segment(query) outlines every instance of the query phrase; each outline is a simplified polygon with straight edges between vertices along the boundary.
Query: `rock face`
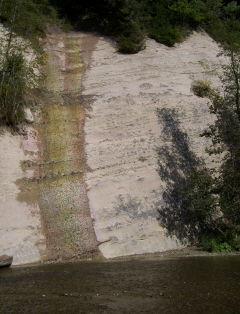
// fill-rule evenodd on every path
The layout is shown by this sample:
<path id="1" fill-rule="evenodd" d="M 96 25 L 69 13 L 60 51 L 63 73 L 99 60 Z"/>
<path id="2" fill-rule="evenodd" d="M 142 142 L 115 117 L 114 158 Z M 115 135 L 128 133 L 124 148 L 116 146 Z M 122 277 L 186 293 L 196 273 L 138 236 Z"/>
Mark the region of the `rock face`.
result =
<path id="1" fill-rule="evenodd" d="M 206 141 L 199 137 L 199 133 L 211 122 L 206 99 L 195 97 L 191 91 L 191 84 L 197 79 L 209 79 L 217 86 L 219 83 L 217 76 L 210 76 L 202 65 L 207 64 L 212 68 L 218 68 L 220 60 L 215 56 L 219 51 L 218 45 L 205 34 L 194 33 L 187 41 L 173 48 L 168 48 L 151 40 L 147 40 L 147 49 L 135 55 L 123 55 L 116 53 L 112 44 L 107 40 L 87 34 L 75 33 L 64 34 L 58 31 L 52 31 L 45 44 L 48 60 L 46 68 L 46 92 L 42 99 L 40 117 L 31 119 L 31 126 L 25 127 L 23 135 L 13 135 L 5 130 L 0 137 L 1 156 L 0 163 L 1 184 L 0 229 L 0 254 L 14 255 L 14 264 L 26 263 L 46 259 L 69 258 L 73 256 L 91 257 L 101 252 L 105 258 L 161 251 L 181 247 L 177 239 L 166 238 L 165 231 L 158 223 L 158 208 L 163 204 L 162 197 L 166 184 L 159 175 L 160 150 L 164 147 L 171 147 L 171 137 L 164 126 L 162 113 L 167 112 L 178 119 L 181 131 L 188 134 L 190 147 L 198 156 L 202 156 L 209 163 L 208 156 L 203 154 Z"/>
<path id="2" fill-rule="evenodd" d="M 84 95 L 93 95 L 92 111 L 88 113 L 85 123 L 87 162 L 92 171 L 87 173 L 88 194 L 92 216 L 95 220 L 95 231 L 98 239 L 102 244 L 98 247 L 106 258 L 124 255 L 162 251 L 179 247 L 178 241 L 166 237 L 163 229 L 158 222 L 158 208 L 163 204 L 162 197 L 165 188 L 165 184 L 161 179 L 158 172 L 159 150 L 165 146 L 171 147 L 171 136 L 165 133 L 161 119 L 161 111 L 167 110 L 178 117 L 180 129 L 188 134 L 191 148 L 199 156 L 203 156 L 207 162 L 208 157 L 203 155 L 207 140 L 199 137 L 200 132 L 211 122 L 206 99 L 196 97 L 190 90 L 192 82 L 199 79 L 210 79 L 214 84 L 219 84 L 217 76 L 210 77 L 205 71 L 202 65 L 207 64 L 213 69 L 219 68 L 219 60 L 215 57 L 219 47 L 207 35 L 194 33 L 187 41 L 173 48 L 166 47 L 151 40 L 147 40 L 147 49 L 135 55 L 123 55 L 117 54 L 109 42 L 104 39 L 100 39 L 94 52 L 91 66 L 84 83 Z"/>
<path id="3" fill-rule="evenodd" d="M 28 263 L 40 260 L 45 253 L 46 248 L 45 239 L 41 226 L 41 215 L 38 200 L 38 188 L 37 181 L 33 180 L 34 172 L 30 165 L 35 162 L 38 155 L 38 147 L 36 141 L 36 131 L 30 127 L 25 130 L 25 135 L 13 135 L 9 132 L 5 131 L 0 137 L 0 149 L 1 153 L 0 164 L 0 174 L 1 178 L 0 187 L 0 196 L 1 200 L 0 209 L 0 254 L 4 253 L 8 255 L 14 256 L 14 264 Z"/>
<path id="4" fill-rule="evenodd" d="M 45 45 L 48 61 L 45 69 L 46 79 L 45 87 L 46 91 L 42 96 L 39 116 L 36 122 L 32 121 L 31 127 L 24 127 L 24 135 L 12 135 L 6 131 L 0 138 L 0 144 L 2 148 L 1 168 L 1 196 L 3 200 L 0 213 L 0 228 L 1 232 L 0 251 L 14 256 L 14 264 L 28 263 L 45 259 L 65 259 L 77 256 L 88 258 L 93 256 L 98 252 L 97 243 L 89 208 L 84 175 L 87 168 L 84 147 L 85 143 L 84 137 L 85 103 L 81 96 L 82 75 L 90 60 L 88 50 L 82 53 L 82 45 L 88 47 L 88 41 L 83 34 L 70 33 L 66 35 L 58 31 L 48 36 Z M 90 40 L 91 48 L 95 40 Z M 86 59 L 83 64 L 83 55 Z"/>

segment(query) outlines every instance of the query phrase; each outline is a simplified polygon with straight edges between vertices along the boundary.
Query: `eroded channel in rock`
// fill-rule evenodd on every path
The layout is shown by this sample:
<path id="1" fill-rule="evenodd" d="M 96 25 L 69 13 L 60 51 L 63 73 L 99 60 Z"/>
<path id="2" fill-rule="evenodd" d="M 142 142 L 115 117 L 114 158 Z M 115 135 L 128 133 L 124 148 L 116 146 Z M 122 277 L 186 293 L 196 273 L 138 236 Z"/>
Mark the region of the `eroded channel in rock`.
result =
<path id="1" fill-rule="evenodd" d="M 83 133 L 85 111 L 84 102 L 81 97 L 81 86 L 83 67 L 81 52 L 84 40 L 83 35 L 74 33 L 67 34 L 59 33 L 52 33 L 48 38 L 46 46 L 48 57 L 46 72 L 46 82 L 47 94 L 44 101 L 42 121 L 40 128 L 43 156 L 39 169 L 39 199 L 48 253 L 48 258 L 67 258 L 75 256 L 91 256 L 95 254 L 97 244 L 89 209 L 84 176 L 86 169 L 86 164 L 84 150 L 84 131 Z"/>

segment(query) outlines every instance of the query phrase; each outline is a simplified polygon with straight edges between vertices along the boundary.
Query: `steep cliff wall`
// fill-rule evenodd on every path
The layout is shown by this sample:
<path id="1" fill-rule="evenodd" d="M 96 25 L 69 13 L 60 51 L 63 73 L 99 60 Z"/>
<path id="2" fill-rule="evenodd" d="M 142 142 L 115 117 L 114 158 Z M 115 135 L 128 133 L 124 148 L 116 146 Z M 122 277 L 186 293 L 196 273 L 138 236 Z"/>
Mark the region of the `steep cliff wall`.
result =
<path id="1" fill-rule="evenodd" d="M 208 156 L 203 154 L 206 141 L 198 135 L 212 119 L 208 112 L 207 100 L 194 96 L 190 89 L 192 82 L 198 79 L 210 79 L 216 85 L 220 84 L 217 77 L 208 75 L 200 63 L 205 62 L 213 68 L 219 67 L 219 59 L 215 58 L 220 48 L 207 35 L 194 33 L 187 41 L 173 48 L 168 48 L 151 40 L 147 40 L 147 49 L 136 55 L 123 55 L 116 53 L 112 43 L 108 40 L 87 34 L 77 33 L 64 34 L 53 29 L 45 44 L 48 60 L 46 68 L 46 90 L 40 101 L 40 111 L 31 126 L 25 126 L 22 135 L 13 135 L 5 130 L 0 137 L 1 152 L 0 169 L 1 173 L 0 240 L 0 254 L 12 254 L 16 264 L 31 262 L 43 259 L 69 258 L 73 256 L 90 257 L 99 254 L 98 247 L 106 258 L 117 256 L 162 251 L 179 247 L 178 240 L 165 237 L 165 232 L 158 222 L 158 208 L 163 202 L 161 197 L 166 184 L 160 177 L 158 169 L 159 157 L 159 150 L 166 146 L 171 147 L 171 139 L 163 127 L 161 113 L 164 109 L 177 116 L 180 122 L 180 129 L 189 135 L 191 149 L 209 163 Z"/>
<path id="2" fill-rule="evenodd" d="M 151 40 L 147 40 L 147 49 L 135 55 L 121 55 L 116 53 L 112 44 L 101 37 L 93 54 L 92 64 L 84 83 L 84 95 L 94 95 L 92 108 L 85 120 L 87 162 L 92 171 L 87 173 L 88 194 L 90 202 L 91 213 L 95 220 L 95 230 L 98 241 L 102 242 L 100 249 L 105 257 L 162 251 L 178 247 L 179 243 L 174 239 L 167 238 L 164 231 L 158 222 L 158 207 L 163 205 L 162 194 L 165 189 L 165 184 L 158 173 L 159 151 L 164 147 L 171 148 L 171 124 L 166 134 L 161 115 L 165 111 L 179 120 L 179 131 L 188 133 L 190 149 L 209 163 L 208 156 L 204 154 L 206 140 L 198 136 L 211 120 L 208 109 L 208 100 L 196 97 L 191 91 L 191 84 L 197 79 L 209 79 L 218 86 L 218 77 L 208 75 L 201 64 L 207 64 L 213 69 L 218 69 L 220 60 L 216 58 L 219 47 L 205 34 L 193 33 L 187 41 L 172 48 L 165 47 Z"/>
<path id="3" fill-rule="evenodd" d="M 38 148 L 36 140 L 36 131 L 32 128 L 28 127 L 25 131 L 25 135 L 12 134 L 4 130 L 0 137 L 0 152 L 1 150 L 0 167 L 1 184 L 0 191 L 0 255 L 5 254 L 14 255 L 14 263 L 17 264 L 33 262 L 41 259 L 46 252 L 46 248 L 45 237 L 42 231 L 41 216 L 38 200 L 38 185 L 36 180 L 34 180 L 34 172 L 30 165 L 35 162 L 38 157 Z"/>
<path id="4" fill-rule="evenodd" d="M 48 36 L 44 45 L 47 57 L 47 63 L 44 69 L 45 78 L 44 91 L 40 99 L 39 108 L 36 112 L 35 122 L 31 124 L 31 127 L 24 125 L 22 135 L 17 134 L 13 135 L 6 131 L 0 138 L 2 146 L 1 173 L 3 179 L 1 183 L 1 193 L 2 201 L 0 215 L 0 228 L 2 236 L 0 242 L 0 253 L 14 255 L 14 264 L 32 262 L 44 259 L 64 259 L 76 256 L 83 258 L 93 257 L 98 252 L 97 243 L 89 208 L 84 175 L 87 170 L 84 147 L 85 143 L 84 136 L 85 106 L 86 102 L 81 98 L 82 80 L 85 69 L 88 65 L 95 41 L 92 37 L 74 33 L 65 34 L 56 29 Z"/>

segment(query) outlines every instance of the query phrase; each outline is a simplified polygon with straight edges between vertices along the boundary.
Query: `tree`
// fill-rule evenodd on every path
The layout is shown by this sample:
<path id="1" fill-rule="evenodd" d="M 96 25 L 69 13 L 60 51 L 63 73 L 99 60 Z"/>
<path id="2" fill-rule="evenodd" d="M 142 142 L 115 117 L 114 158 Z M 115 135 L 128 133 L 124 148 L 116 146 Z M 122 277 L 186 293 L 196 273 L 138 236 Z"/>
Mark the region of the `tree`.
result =
<path id="1" fill-rule="evenodd" d="M 0 19 L 3 24 L 14 32 L 14 33 L 26 38 L 27 36 L 28 40 L 34 41 L 36 40 L 36 36 L 40 37 L 44 36 L 46 27 L 46 22 L 52 20 L 57 16 L 53 8 L 48 4 L 48 0 L 2 0 L 0 8 Z"/>
<path id="2" fill-rule="evenodd" d="M 232 49 L 224 52 L 224 53 L 229 59 L 229 64 L 224 66 L 222 79 L 223 85 L 223 96 L 218 91 L 212 94 L 211 104 L 210 108 L 212 113 L 216 115 L 216 122 L 207 129 L 203 134 L 204 135 L 211 138 L 212 142 L 212 146 L 207 150 L 211 154 L 222 154 L 223 160 L 219 170 L 219 175 L 217 181 L 217 186 L 219 197 L 219 204 L 222 214 L 222 219 L 225 223 L 226 230 L 228 230 L 226 236 L 230 237 L 234 237 L 238 236 L 240 221 L 240 56 L 239 52 Z"/>
<path id="3" fill-rule="evenodd" d="M 159 173 L 162 179 L 166 181 L 166 190 L 163 194 L 164 204 L 159 210 L 159 220 L 162 226 L 166 228 L 169 235 L 175 235 L 179 240 L 192 243 L 203 242 L 203 236 L 206 247 L 218 251 L 234 249 L 240 250 L 240 54 L 235 44 L 232 49 L 223 51 L 230 63 L 223 66 L 223 73 L 222 77 L 223 91 L 212 90 L 208 95 L 210 101 L 210 112 L 216 116 L 215 123 L 207 128 L 202 135 L 211 139 L 212 144 L 207 149 L 208 153 L 218 155 L 221 159 L 221 164 L 218 168 L 210 170 L 192 154 L 187 142 L 187 135 L 178 130 L 176 121 L 174 122 L 172 114 L 164 117 L 160 123 L 168 123 L 162 129 L 172 133 L 172 146 L 171 150 L 162 149 L 159 153 Z"/>
<path id="4" fill-rule="evenodd" d="M 36 89 L 38 77 L 34 72 L 34 68 L 39 66 L 41 62 L 40 55 L 42 51 L 39 48 L 37 37 L 44 34 L 44 29 L 47 16 L 52 9 L 48 6 L 46 0 L 7 0 L 9 1 L 2 0 L 0 3 L 0 17 L 5 27 L 2 32 L 0 51 L 0 123 L 3 124 L 14 126 L 22 121 L 24 117 L 23 111 L 25 106 L 32 103 L 33 95 L 30 90 Z M 35 52 L 36 56 L 34 62 L 26 62 L 26 54 Z"/>
<path id="5" fill-rule="evenodd" d="M 23 109 L 26 102 L 26 82 L 28 74 L 27 73 L 27 69 L 23 55 L 19 52 L 12 52 L 5 60 L 3 65 L 3 69 L 0 73 L 0 78 L 1 82 L 0 89 L 0 119 L 1 123 L 8 125 L 14 125 L 20 122 L 23 118 Z"/>
<path id="6" fill-rule="evenodd" d="M 217 211 L 217 200 L 213 190 L 213 179 L 210 170 L 206 168 L 203 161 L 197 157 L 195 153 L 191 150 L 187 134 L 181 130 L 177 113 L 173 110 L 166 109 L 158 110 L 159 121 L 163 127 L 163 137 L 166 133 L 168 140 L 171 138 L 171 145 L 160 148 L 158 152 L 159 158 L 158 163 L 159 167 L 158 172 L 161 178 L 166 184 L 166 188 L 163 194 L 164 205 L 158 208 L 159 216 L 159 221 L 162 227 L 166 228 L 168 235 L 175 236 L 183 243 L 195 243 L 200 241 L 203 235 L 214 234 L 216 227 L 213 222 L 213 218 Z"/>

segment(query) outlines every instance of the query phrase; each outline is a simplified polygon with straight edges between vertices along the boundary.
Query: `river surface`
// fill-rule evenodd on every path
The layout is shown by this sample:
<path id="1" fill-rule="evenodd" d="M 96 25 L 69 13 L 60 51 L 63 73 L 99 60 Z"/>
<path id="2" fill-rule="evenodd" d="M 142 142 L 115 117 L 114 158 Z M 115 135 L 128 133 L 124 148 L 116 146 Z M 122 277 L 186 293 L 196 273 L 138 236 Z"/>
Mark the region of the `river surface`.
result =
<path id="1" fill-rule="evenodd" d="M 157 313 L 215 313 L 240 313 L 240 256 L 219 256 L 207 257 L 184 257 L 172 259 L 152 259 L 93 262 L 87 262 L 52 264 L 37 266 L 25 266 L 0 269 L 0 313 L 32 313 L 36 314 L 45 313 Z"/>

